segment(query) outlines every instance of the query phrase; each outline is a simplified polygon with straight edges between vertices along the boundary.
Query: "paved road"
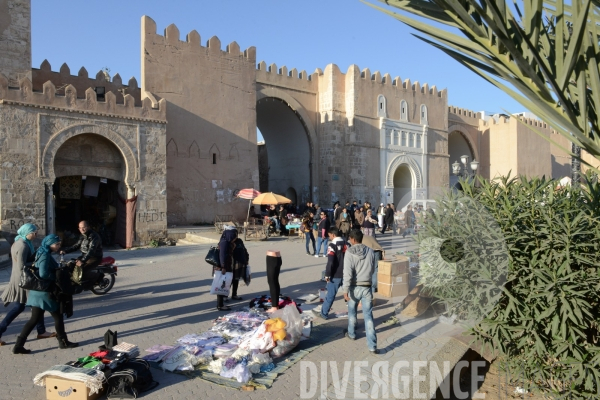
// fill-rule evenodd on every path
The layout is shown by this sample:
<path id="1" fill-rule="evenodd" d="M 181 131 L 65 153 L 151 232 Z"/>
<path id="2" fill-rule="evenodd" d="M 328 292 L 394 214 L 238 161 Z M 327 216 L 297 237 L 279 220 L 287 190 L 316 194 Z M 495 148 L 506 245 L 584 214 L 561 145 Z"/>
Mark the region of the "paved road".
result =
<path id="1" fill-rule="evenodd" d="M 209 245 L 192 245 L 112 252 L 108 254 L 118 259 L 119 273 L 115 287 L 109 295 L 99 297 L 89 294 L 77 295 L 75 302 L 75 315 L 65 322 L 70 341 L 80 342 L 80 347 L 72 350 L 59 350 L 54 339 L 39 340 L 31 339 L 26 346 L 34 352 L 30 355 L 13 355 L 10 351 L 16 337 L 29 315 L 28 309 L 13 323 L 2 338 L 10 345 L 0 348 L 0 363 L 3 375 L 0 387 L 0 399 L 45 399 L 44 389 L 33 385 L 31 378 L 48 367 L 82 357 L 95 350 L 103 341 L 104 332 L 109 329 L 118 331 L 118 340 L 136 344 L 143 350 L 155 344 L 170 344 L 185 334 L 207 330 L 218 315 L 215 297 L 208 293 L 211 276 L 210 268 L 203 260 Z M 254 279 L 249 287 L 241 285 L 239 294 L 245 299 L 232 305 L 242 307 L 252 297 L 269 292 L 265 272 L 265 254 L 268 249 L 281 250 L 283 264 L 280 280 L 283 293 L 292 297 L 315 292 L 324 285 L 319 281 L 326 259 L 310 257 L 305 254 L 304 243 L 276 238 L 265 242 L 247 242 Z M 242 392 L 217 386 L 199 379 L 191 380 L 178 375 L 152 370 L 160 386 L 143 397 L 149 399 L 247 398 L 258 399 L 287 399 L 300 397 L 300 362 L 277 379 L 271 389 L 252 392 Z M 341 368 L 343 361 L 362 360 L 369 357 L 364 334 L 359 332 L 359 340 L 351 341 L 340 336 L 304 358 L 319 365 L 321 361 L 337 361 Z M 394 303 L 384 300 L 374 309 L 380 347 L 391 344 L 388 340 L 396 331 L 399 326 L 383 324 L 394 312 Z M 10 269 L 0 271 L 0 291 L 8 281 Z M 394 240 L 395 251 L 409 245 L 409 239 Z M 334 304 L 334 310 L 343 311 L 346 305 L 340 295 Z M 392 246 L 391 235 L 380 241 L 389 250 Z M 347 320 L 326 321 L 343 329 Z M 48 316 L 45 323 L 53 330 L 52 319 Z M 349 393 L 345 398 L 353 398 Z"/>

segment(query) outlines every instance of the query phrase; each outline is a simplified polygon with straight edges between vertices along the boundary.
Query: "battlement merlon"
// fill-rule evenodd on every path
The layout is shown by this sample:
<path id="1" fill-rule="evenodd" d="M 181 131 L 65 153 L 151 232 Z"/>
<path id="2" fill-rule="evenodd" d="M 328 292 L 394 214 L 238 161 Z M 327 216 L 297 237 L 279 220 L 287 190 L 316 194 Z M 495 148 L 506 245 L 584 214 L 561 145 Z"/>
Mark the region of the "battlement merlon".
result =
<path id="1" fill-rule="evenodd" d="M 463 118 L 469 118 L 474 120 L 478 120 L 483 118 L 481 112 L 476 112 L 472 110 L 466 109 L 461 108 L 453 106 L 448 106 L 448 113 L 450 114 L 454 114 L 462 117 Z"/>
<path id="2" fill-rule="evenodd" d="M 117 104 L 115 95 L 112 91 L 105 94 L 105 101 L 97 101 L 97 94 L 91 87 L 86 90 L 84 98 L 78 98 L 76 88 L 70 84 L 65 87 L 63 95 L 57 95 L 56 86 L 49 80 L 43 86 L 43 92 L 34 92 L 32 82 L 27 78 L 20 79 L 18 88 L 9 88 L 7 78 L 0 72 L 0 102 L 6 104 L 15 104 L 60 110 L 95 115 L 103 115 L 128 119 L 148 120 L 159 123 L 166 123 L 166 100 L 157 101 L 157 108 L 153 107 L 152 100 L 148 96 L 142 101 L 142 107 L 136 107 L 134 97 L 128 94 L 124 95 L 124 104 Z"/>
<path id="3" fill-rule="evenodd" d="M 211 53 L 216 53 L 229 54 L 246 58 L 254 64 L 256 61 L 256 48 L 252 46 L 241 52 L 239 45 L 235 42 L 230 43 L 225 50 L 221 50 L 221 43 L 218 37 L 214 36 L 209 39 L 205 47 L 201 45 L 201 37 L 197 31 L 193 30 L 186 35 L 186 41 L 180 41 L 180 32 L 175 24 L 169 25 L 165 30 L 163 35 L 158 34 L 156 22 L 148 16 L 143 15 L 141 19 L 141 24 L 142 44 L 149 36 L 162 37 L 165 42 L 170 45 L 180 46 L 185 45 L 189 46 L 189 50 L 196 51 L 202 48 L 206 48 Z M 142 45 L 142 56 L 143 58 L 145 49 Z"/>

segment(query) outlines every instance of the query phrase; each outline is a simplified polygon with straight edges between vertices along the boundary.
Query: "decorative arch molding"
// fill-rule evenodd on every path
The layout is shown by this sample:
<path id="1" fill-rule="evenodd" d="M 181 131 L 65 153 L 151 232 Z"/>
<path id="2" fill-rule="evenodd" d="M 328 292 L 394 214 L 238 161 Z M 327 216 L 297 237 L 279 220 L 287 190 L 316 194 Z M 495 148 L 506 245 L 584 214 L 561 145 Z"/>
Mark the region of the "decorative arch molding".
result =
<path id="1" fill-rule="evenodd" d="M 135 154 L 135 152 L 124 138 L 117 133 L 104 126 L 91 124 L 81 124 L 68 127 L 53 135 L 45 146 L 42 153 L 41 160 L 41 176 L 49 179 L 52 183 L 56 178 L 54 170 L 54 159 L 59 148 L 68 140 L 76 136 L 84 134 L 96 134 L 107 139 L 115 145 L 120 152 L 125 162 L 125 184 L 129 187 L 135 187 L 134 182 L 139 181 L 139 168 Z"/>
<path id="2" fill-rule="evenodd" d="M 457 124 L 450 126 L 448 129 L 448 136 L 453 133 L 456 132 L 460 133 L 461 135 L 465 140 L 470 149 L 473 156 L 476 160 L 480 161 L 480 160 L 477 147 L 474 144 L 469 134 L 464 128 L 463 126 Z"/>
<path id="3" fill-rule="evenodd" d="M 319 157 L 318 148 L 318 137 L 315 129 L 312 123 L 308 113 L 303 105 L 288 93 L 282 90 L 272 87 L 262 87 L 261 89 L 256 91 L 256 98 L 257 102 L 262 99 L 273 97 L 278 98 L 286 102 L 291 109 L 296 112 L 305 128 L 309 140 L 310 158 L 312 160 L 317 160 Z M 314 162 L 310 162 L 311 176 L 311 186 L 315 187 L 319 179 L 318 163 Z"/>
<path id="4" fill-rule="evenodd" d="M 406 155 L 400 155 L 395 158 L 389 165 L 387 170 L 386 179 L 386 187 L 394 187 L 394 175 L 397 168 L 404 164 L 408 165 L 410 171 L 412 176 L 415 187 L 417 189 L 423 188 L 423 175 L 420 167 L 418 163 L 412 158 Z"/>

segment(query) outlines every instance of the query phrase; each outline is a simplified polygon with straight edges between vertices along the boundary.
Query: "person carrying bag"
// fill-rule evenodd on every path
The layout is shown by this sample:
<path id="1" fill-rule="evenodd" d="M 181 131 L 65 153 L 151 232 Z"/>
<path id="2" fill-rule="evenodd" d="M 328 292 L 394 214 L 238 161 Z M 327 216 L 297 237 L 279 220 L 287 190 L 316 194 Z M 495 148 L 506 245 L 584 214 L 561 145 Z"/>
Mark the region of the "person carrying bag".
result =
<path id="1" fill-rule="evenodd" d="M 60 349 L 76 348 L 79 344 L 68 341 L 64 326 L 64 319 L 60 304 L 52 293 L 33 290 L 30 290 L 26 305 L 31 306 L 32 310 L 31 318 L 24 326 L 19 336 L 16 341 L 12 351 L 15 354 L 27 354 L 31 352 L 30 350 L 23 348 L 28 336 L 39 321 L 43 318 L 45 311 L 50 312 L 55 322 L 56 334 Z M 50 253 L 59 251 L 61 247 L 61 240 L 56 234 L 51 234 L 45 237 L 36 253 L 35 264 L 39 271 L 40 278 L 55 282 L 56 280 L 56 270 L 60 267 Z"/>
<path id="2" fill-rule="evenodd" d="M 230 307 L 224 305 L 224 301 L 228 296 L 233 278 L 233 253 L 235 246 L 235 240 L 237 239 L 238 233 L 236 229 L 226 229 L 221 236 L 218 247 L 220 252 L 220 266 L 214 268 L 214 276 L 213 285 L 211 288 L 211 294 L 217 294 L 217 310 L 222 311 L 231 311 Z"/>

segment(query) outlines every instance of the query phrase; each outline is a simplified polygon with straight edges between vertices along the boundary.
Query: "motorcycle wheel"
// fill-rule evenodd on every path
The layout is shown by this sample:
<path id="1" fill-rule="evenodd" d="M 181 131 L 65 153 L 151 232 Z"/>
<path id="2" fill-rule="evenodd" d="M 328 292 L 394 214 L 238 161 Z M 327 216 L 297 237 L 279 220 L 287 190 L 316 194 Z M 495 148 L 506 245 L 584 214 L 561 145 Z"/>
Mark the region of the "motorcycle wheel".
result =
<path id="1" fill-rule="evenodd" d="M 95 284 L 91 289 L 92 293 L 96 295 L 102 295 L 106 294 L 111 290 L 114 285 L 115 281 L 116 280 L 114 275 L 108 274 L 110 275 L 105 275 L 101 282 Z"/>

